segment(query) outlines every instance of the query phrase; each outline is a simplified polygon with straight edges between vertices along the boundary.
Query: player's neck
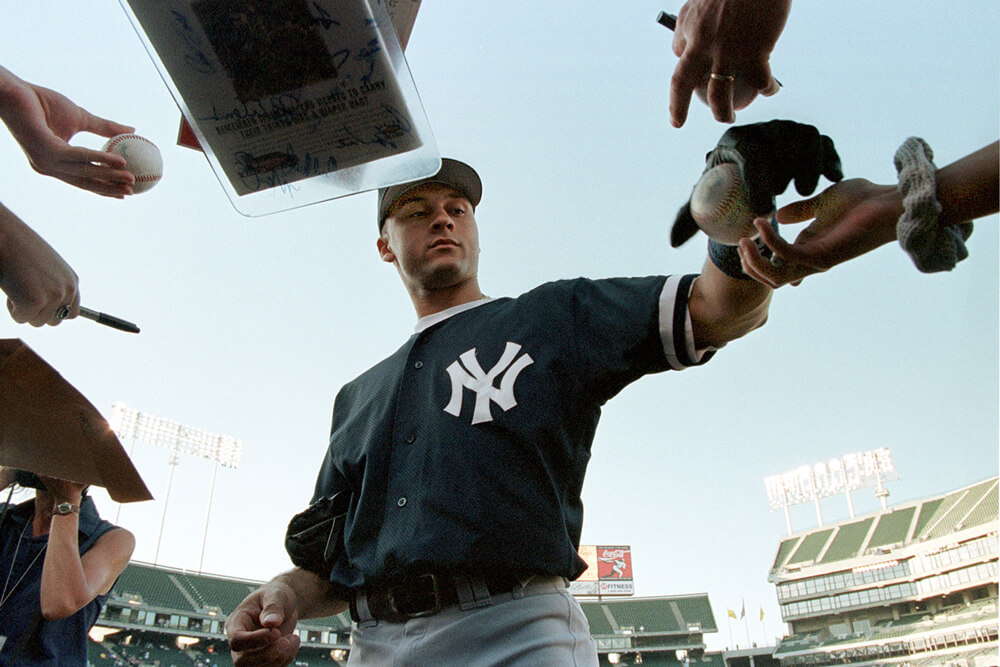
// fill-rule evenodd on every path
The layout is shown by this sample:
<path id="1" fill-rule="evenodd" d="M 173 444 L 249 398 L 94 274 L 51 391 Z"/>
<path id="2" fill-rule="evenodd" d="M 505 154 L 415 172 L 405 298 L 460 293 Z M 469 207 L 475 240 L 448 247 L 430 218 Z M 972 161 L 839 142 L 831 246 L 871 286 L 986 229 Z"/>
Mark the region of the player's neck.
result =
<path id="1" fill-rule="evenodd" d="M 441 289 L 414 288 L 408 291 L 415 309 L 418 319 L 467 303 L 483 298 L 483 294 L 479 286 L 477 278 L 473 277 L 466 281 L 457 285 Z"/>

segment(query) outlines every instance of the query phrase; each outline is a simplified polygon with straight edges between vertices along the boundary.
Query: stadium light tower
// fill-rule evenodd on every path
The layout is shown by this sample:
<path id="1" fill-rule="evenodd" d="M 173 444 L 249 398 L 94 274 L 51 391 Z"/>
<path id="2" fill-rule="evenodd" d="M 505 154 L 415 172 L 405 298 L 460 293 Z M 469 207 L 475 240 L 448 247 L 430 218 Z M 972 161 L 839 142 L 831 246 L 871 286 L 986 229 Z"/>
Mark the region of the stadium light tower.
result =
<path id="1" fill-rule="evenodd" d="M 819 526 L 824 525 L 819 498 L 845 493 L 851 519 L 855 516 L 851 492 L 859 488 L 874 487 L 876 495 L 885 511 L 889 493 L 883 483 L 898 479 L 890 450 L 886 448 L 848 454 L 840 458 L 811 465 L 805 465 L 785 473 L 764 478 L 771 510 L 783 509 L 789 534 L 793 533 L 788 506 L 812 501 L 815 505 Z"/>
<path id="2" fill-rule="evenodd" d="M 173 421 L 153 416 L 128 407 L 121 403 L 117 403 L 112 406 L 111 428 L 122 438 L 127 437 L 133 442 L 139 440 L 148 444 L 163 447 L 171 451 L 171 457 L 168 463 L 170 470 L 160 521 L 153 561 L 156 565 L 174 471 L 179 462 L 177 454 L 186 454 L 208 459 L 214 462 L 205 519 L 198 570 L 201 571 L 208 531 L 212 500 L 217 473 L 219 466 L 237 469 L 242 451 L 242 442 L 229 436 L 214 434 Z"/>

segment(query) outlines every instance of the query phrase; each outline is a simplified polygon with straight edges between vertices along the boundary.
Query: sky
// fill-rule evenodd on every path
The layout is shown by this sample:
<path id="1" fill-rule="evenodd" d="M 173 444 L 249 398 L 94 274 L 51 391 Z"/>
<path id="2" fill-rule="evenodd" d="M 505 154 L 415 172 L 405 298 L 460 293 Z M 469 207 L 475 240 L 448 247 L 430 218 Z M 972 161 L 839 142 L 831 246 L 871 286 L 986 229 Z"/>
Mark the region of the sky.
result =
<path id="1" fill-rule="evenodd" d="M 175 146 L 180 112 L 119 5 L 95 0 L 43 1 L 0 4 L 0 63 L 26 80 L 58 90 L 92 112 L 132 125 L 163 151 L 164 178 L 153 190 L 118 202 L 34 173 L 10 135 L 0 132 L 0 200 L 48 240 L 79 274 L 83 305 L 139 323 L 141 335 L 124 334 L 81 319 L 38 330 L 0 317 L 0 338 L 21 337 L 108 417 L 114 403 L 243 441 L 239 469 L 220 469 L 211 495 L 212 464 L 182 456 L 167 495 L 169 451 L 135 443 L 132 458 L 157 501 L 120 507 L 97 491 L 100 511 L 137 534 L 136 560 L 263 581 L 291 566 L 281 546 L 287 520 L 307 505 L 326 445 L 333 399 L 339 387 L 397 348 L 411 333 L 416 316 L 394 270 L 376 255 L 375 195 L 365 193 L 254 219 L 236 213 L 202 153 Z M 584 490 L 584 544 L 631 545 L 637 595 L 708 594 L 719 626 L 708 647 L 771 643 L 785 632 L 767 573 L 786 526 L 782 512 L 769 512 L 764 477 L 853 452 L 889 447 L 900 479 L 889 484 L 890 504 L 942 493 L 998 474 L 998 223 L 996 215 L 977 221 L 968 259 L 949 274 L 921 275 L 895 243 L 775 294 L 767 326 L 721 350 L 707 366 L 642 378 L 606 405 Z M 680 2 L 478 3 L 426 0 L 405 54 L 441 154 L 470 162 L 484 178 L 484 196 L 477 213 L 482 245 L 480 284 L 489 296 L 514 296 L 550 279 L 698 272 L 705 254 L 702 239 L 671 250 L 668 227 L 702 171 L 704 157 L 725 130 L 697 100 L 682 130 L 668 124 L 668 84 L 675 64 L 670 33 L 654 20 L 661 9 L 676 13 Z M 893 152 L 909 136 L 923 136 L 941 167 L 998 139 L 998 3 L 845 0 L 837 4 L 796 2 L 770 63 L 783 90 L 737 114 L 737 124 L 784 118 L 813 124 L 835 140 L 847 176 L 894 184 Z M 826 522 L 847 518 L 847 503 L 839 496 L 822 503 Z M 795 531 L 818 525 L 811 504 L 792 509 Z M 853 494 L 858 515 L 879 508 L 870 489 Z M 742 604 L 752 622 L 727 625 L 727 611 Z M 105 139 L 80 134 L 72 143 L 99 148 Z M 779 198 L 779 205 L 799 198 L 792 189 Z"/>

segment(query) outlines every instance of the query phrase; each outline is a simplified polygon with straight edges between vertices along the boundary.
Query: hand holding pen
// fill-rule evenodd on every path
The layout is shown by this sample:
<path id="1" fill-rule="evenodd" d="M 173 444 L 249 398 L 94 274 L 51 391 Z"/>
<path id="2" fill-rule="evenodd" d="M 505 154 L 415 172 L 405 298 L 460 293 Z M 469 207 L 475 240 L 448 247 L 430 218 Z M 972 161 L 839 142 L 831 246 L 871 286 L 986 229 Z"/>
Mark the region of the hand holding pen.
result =
<path id="1" fill-rule="evenodd" d="M 735 122 L 735 111 L 748 106 L 759 94 L 767 96 L 777 93 L 781 86 L 771 74 L 769 62 L 770 55 L 783 29 L 791 7 L 791 0 L 765 0 L 761 2 L 724 2 L 720 0 L 688 0 L 675 17 L 661 11 L 657 21 L 674 32 L 672 47 L 679 59 L 671 80 L 670 104 L 671 124 L 680 128 L 686 119 L 692 93 L 697 94 L 711 109 L 716 120 L 728 123 Z"/>

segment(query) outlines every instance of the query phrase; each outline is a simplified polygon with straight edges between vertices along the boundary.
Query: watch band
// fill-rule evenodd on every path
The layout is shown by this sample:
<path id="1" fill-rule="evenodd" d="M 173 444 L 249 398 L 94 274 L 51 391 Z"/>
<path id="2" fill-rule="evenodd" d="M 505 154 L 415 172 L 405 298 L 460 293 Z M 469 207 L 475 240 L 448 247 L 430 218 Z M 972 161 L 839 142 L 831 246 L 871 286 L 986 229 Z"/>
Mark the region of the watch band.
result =
<path id="1" fill-rule="evenodd" d="M 54 516 L 58 515 L 62 516 L 80 512 L 80 506 L 67 502 L 63 502 L 55 505 L 49 513 L 50 516 Z"/>

